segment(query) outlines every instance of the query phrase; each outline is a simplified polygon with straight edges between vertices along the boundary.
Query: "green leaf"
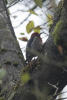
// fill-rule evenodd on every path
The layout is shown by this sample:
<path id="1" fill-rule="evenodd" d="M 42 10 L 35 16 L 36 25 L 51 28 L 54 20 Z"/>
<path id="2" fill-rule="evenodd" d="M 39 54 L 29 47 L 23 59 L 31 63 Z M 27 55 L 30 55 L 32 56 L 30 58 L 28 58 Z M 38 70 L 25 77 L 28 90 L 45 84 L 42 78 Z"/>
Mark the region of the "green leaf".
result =
<path id="1" fill-rule="evenodd" d="M 53 23 L 53 16 L 49 14 L 47 16 L 48 26 L 52 25 Z"/>
<path id="2" fill-rule="evenodd" d="M 31 21 L 27 24 L 26 29 L 27 33 L 33 32 L 32 31 L 34 27 L 34 23 L 35 22 Z"/>
<path id="3" fill-rule="evenodd" d="M 34 1 L 38 7 L 39 6 L 41 8 L 42 8 L 42 4 L 43 4 L 42 0 L 34 0 Z"/>
<path id="4" fill-rule="evenodd" d="M 6 74 L 6 70 L 2 68 L 0 70 L 0 81 Z"/>
<path id="5" fill-rule="evenodd" d="M 26 33 L 21 33 L 19 34 L 24 35 Z"/>
<path id="6" fill-rule="evenodd" d="M 30 79 L 31 78 L 29 73 L 24 73 L 21 77 L 21 81 L 23 84 L 27 83 Z"/>
<path id="7" fill-rule="evenodd" d="M 29 10 L 29 11 L 30 13 L 38 16 L 37 12 L 36 14 L 35 11 L 31 10 Z"/>
<path id="8" fill-rule="evenodd" d="M 34 28 L 34 32 L 40 33 L 40 28 L 41 30 L 40 26 L 38 26 Z"/>

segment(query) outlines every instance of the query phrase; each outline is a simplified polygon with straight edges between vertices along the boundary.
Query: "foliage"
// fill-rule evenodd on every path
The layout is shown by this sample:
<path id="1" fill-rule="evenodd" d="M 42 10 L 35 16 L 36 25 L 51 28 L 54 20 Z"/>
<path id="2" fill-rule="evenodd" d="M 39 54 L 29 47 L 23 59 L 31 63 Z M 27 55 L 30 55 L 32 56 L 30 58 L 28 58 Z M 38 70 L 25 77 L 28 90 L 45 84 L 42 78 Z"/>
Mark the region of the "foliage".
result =
<path id="1" fill-rule="evenodd" d="M 26 27 L 26 31 L 29 33 L 33 31 L 39 33 L 40 33 L 40 31 L 41 27 L 39 26 L 35 27 L 35 26 L 33 21 L 30 21 L 27 25 Z"/>
<path id="2" fill-rule="evenodd" d="M 24 33 L 19 33 L 22 35 L 24 35 Z"/>
<path id="3" fill-rule="evenodd" d="M 29 9 L 30 14 L 39 15 L 36 13 L 34 12 L 36 11 L 30 10 Z"/>
<path id="4" fill-rule="evenodd" d="M 47 16 L 48 26 L 51 26 L 53 23 L 53 16 L 49 14 Z"/>
<path id="5" fill-rule="evenodd" d="M 34 0 L 34 1 L 38 7 L 39 6 L 41 9 L 42 7 L 42 2 L 43 4 L 42 0 Z"/>
<path id="6" fill-rule="evenodd" d="M 32 31 L 39 33 L 40 33 L 41 27 L 40 26 L 36 26 L 36 28 L 33 21 L 30 21 L 26 26 L 26 30 L 29 35 Z M 28 41 L 28 38 L 27 37 L 22 37 L 18 39 L 24 41 L 26 41 L 24 42 Z M 24 35 L 24 33 L 19 33 L 22 35 Z"/>
<path id="7" fill-rule="evenodd" d="M 40 33 L 40 28 L 41 30 L 40 26 L 38 26 L 34 28 L 34 32 Z"/>
<path id="8" fill-rule="evenodd" d="M 35 22 L 31 21 L 27 24 L 26 29 L 27 33 L 33 32 L 32 31 L 34 27 L 34 23 Z"/>
<path id="9" fill-rule="evenodd" d="M 21 80 L 22 84 L 23 84 L 27 83 L 30 79 L 31 78 L 29 73 L 27 72 L 22 75 L 21 76 Z"/>

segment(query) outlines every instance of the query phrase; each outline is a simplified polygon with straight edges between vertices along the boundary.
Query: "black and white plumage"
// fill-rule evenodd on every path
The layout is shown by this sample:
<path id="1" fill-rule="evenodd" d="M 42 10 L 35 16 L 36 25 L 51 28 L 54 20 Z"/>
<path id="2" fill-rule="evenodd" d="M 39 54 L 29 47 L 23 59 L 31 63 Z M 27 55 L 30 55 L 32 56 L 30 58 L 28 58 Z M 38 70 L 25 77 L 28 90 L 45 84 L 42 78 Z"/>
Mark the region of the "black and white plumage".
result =
<path id="1" fill-rule="evenodd" d="M 39 55 L 36 53 L 41 53 L 42 47 L 42 40 L 40 36 L 41 35 L 37 33 L 33 33 L 31 36 L 31 37 L 28 42 L 26 48 L 26 61 L 30 62 L 34 56 L 35 57 Z"/>

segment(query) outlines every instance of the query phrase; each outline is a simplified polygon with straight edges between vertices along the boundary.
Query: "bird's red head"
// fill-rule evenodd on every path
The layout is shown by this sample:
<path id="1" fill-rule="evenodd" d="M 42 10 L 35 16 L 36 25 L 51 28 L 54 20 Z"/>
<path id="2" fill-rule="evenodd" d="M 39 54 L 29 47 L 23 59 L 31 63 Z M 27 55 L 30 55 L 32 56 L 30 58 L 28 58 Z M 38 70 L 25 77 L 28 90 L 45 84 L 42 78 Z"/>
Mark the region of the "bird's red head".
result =
<path id="1" fill-rule="evenodd" d="M 38 37 L 42 43 L 42 40 L 39 33 L 35 32 L 31 35 L 31 38 Z"/>
<path id="2" fill-rule="evenodd" d="M 39 37 L 40 37 L 40 34 L 36 32 L 34 32 L 31 36 L 31 38 L 36 36 Z"/>

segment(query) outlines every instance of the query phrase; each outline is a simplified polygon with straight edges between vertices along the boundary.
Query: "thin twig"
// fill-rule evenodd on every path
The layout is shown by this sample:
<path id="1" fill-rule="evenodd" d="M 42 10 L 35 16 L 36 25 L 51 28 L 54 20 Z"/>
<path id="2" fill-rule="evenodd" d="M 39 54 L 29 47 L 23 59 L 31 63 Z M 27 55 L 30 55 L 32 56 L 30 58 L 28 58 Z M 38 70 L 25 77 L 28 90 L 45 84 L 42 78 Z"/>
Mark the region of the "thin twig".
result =
<path id="1" fill-rule="evenodd" d="M 30 13 L 20 24 L 13 28 L 17 28 L 25 22 L 31 15 Z"/>

